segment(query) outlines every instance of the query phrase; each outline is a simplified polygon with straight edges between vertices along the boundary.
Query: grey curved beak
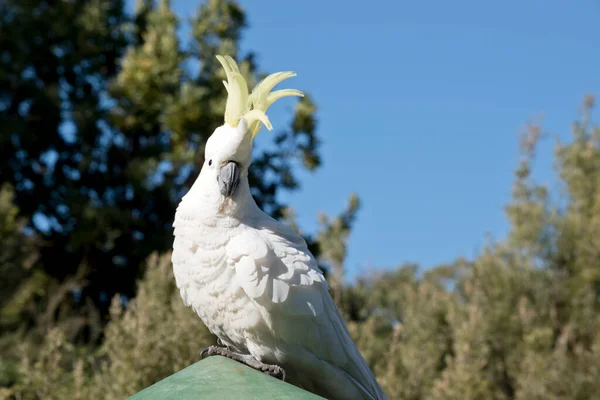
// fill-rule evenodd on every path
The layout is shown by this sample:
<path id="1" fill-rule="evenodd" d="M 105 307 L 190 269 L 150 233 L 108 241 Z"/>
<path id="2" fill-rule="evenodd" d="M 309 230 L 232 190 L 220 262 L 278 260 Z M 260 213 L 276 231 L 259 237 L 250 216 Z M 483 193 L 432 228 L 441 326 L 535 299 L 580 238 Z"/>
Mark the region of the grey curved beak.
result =
<path id="1" fill-rule="evenodd" d="M 230 161 L 221 168 L 219 174 L 218 181 L 220 189 L 221 194 L 225 196 L 230 197 L 234 194 L 239 182 L 239 176 L 240 170 L 237 162 Z"/>

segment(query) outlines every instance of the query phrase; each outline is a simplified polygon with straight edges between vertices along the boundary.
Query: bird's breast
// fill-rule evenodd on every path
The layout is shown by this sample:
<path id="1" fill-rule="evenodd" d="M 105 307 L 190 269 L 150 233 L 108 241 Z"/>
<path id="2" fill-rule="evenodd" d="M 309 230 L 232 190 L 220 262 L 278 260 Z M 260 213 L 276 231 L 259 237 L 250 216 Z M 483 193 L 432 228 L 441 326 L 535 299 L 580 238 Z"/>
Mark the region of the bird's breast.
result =
<path id="1" fill-rule="evenodd" d="M 245 348 L 244 334 L 261 322 L 259 312 L 243 290 L 237 279 L 233 260 L 227 256 L 226 246 L 239 227 L 228 221 L 228 228 L 224 229 L 217 225 L 207 225 L 192 218 L 176 218 L 175 227 L 175 236 L 172 259 L 174 275 L 184 303 L 195 311 L 209 329 L 223 341 L 241 350 Z"/>

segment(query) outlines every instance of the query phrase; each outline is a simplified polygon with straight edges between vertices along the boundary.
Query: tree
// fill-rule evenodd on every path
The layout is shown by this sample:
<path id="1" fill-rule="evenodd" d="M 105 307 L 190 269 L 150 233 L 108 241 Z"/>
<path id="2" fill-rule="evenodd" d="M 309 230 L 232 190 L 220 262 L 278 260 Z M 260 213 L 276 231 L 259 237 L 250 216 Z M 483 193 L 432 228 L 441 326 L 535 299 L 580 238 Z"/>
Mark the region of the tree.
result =
<path id="1" fill-rule="evenodd" d="M 28 274 L 28 270 L 37 255 L 32 251 L 33 243 L 22 231 L 26 221 L 18 217 L 18 208 L 13 205 L 14 190 L 10 185 L 4 184 L 0 189 L 0 274 L 3 278 L 0 282 L 0 326 L 5 328 L 15 323 L 18 319 L 19 306 L 15 304 L 16 300 L 13 296 L 16 289 L 14 282 L 23 281 Z"/>
<path id="2" fill-rule="evenodd" d="M 15 189 L 15 203 L 19 208 L 21 215 L 27 218 L 28 228 L 41 237 L 38 260 L 26 286 L 38 285 L 37 292 L 42 293 L 46 284 L 53 277 L 59 281 L 65 281 L 79 269 L 85 246 L 78 246 L 80 242 L 94 243 L 93 239 L 80 237 L 74 228 L 83 223 L 82 212 L 90 202 L 92 182 L 85 181 L 91 167 L 84 167 L 85 160 L 98 152 L 102 127 L 106 122 L 106 109 L 102 105 L 106 82 L 117 73 L 116 65 L 126 43 L 121 27 L 125 20 L 122 1 L 89 0 L 78 2 L 38 2 L 4 1 L 0 4 L 0 45 L 2 52 L 0 59 L 0 154 L 4 166 L 0 170 L 0 181 L 10 183 Z"/>
<path id="3" fill-rule="evenodd" d="M 343 265 L 347 255 L 347 242 L 360 205 L 359 197 L 353 193 L 349 198 L 347 208 L 338 216 L 331 220 L 326 214 L 319 214 L 320 229 L 316 238 L 319 248 L 320 255 L 319 259 L 329 271 L 328 278 L 331 287 L 332 295 L 336 304 L 341 307 L 342 299 L 342 287 L 344 284 L 344 274 Z"/>
<path id="4" fill-rule="evenodd" d="M 178 200 L 199 173 L 205 139 L 222 121 L 225 97 L 222 72 L 213 56 L 222 52 L 236 57 L 249 83 L 261 78 L 254 53 L 240 54 L 238 44 L 245 27 L 244 12 L 235 1 L 211 0 L 199 7 L 189 44 L 181 44 L 177 35 L 178 22 L 167 1 L 140 1 L 135 15 L 127 16 L 120 0 L 36 2 L 9 0 L 0 2 L 0 152 L 3 162 L 0 174 L 0 398 L 122 398 L 196 360 L 199 349 L 215 340 L 180 299 L 170 272 L 171 219 Z M 570 140 L 555 147 L 558 189 L 536 183 L 531 174 L 538 141 L 546 136 L 538 125 L 528 127 L 521 142 L 522 158 L 515 174 L 513 197 L 506 209 L 511 228 L 507 239 L 492 241 L 474 260 L 458 260 L 423 272 L 417 265 L 405 265 L 391 271 L 374 272 L 352 284 L 343 280 L 347 244 L 360 202 L 352 196 L 346 209 L 336 218 L 320 217 L 321 231 L 307 241 L 329 273 L 334 295 L 347 320 L 351 334 L 391 399 L 592 399 L 600 392 L 600 126 L 592 118 L 595 99 L 587 97 Z M 272 215 L 286 219 L 297 231 L 291 211 L 277 200 L 278 191 L 298 189 L 294 165 L 312 170 L 320 165 L 314 103 L 308 97 L 297 103 L 290 125 L 273 135 L 274 146 L 256 152 L 250 178 L 257 202 Z"/>
<path id="5" fill-rule="evenodd" d="M 235 55 L 250 82 L 260 77 L 253 54 L 238 55 L 238 43 L 245 25 L 245 14 L 235 1 L 215 0 L 201 6 L 198 14 L 192 21 L 192 37 L 189 50 L 184 49 L 177 36 L 178 21 L 167 0 L 139 2 L 133 19 L 126 15 L 120 0 L 87 0 L 79 2 L 38 3 L 7 1 L 0 5 L 0 41 L 3 51 L 0 61 L 0 146 L 6 168 L 1 168 L 0 179 L 15 186 L 15 200 L 30 229 L 44 240 L 35 267 L 45 278 L 39 282 L 55 282 L 63 287 L 63 298 L 55 300 L 75 313 L 88 313 L 89 300 L 105 316 L 112 298 L 117 292 L 131 299 L 135 294 L 135 283 L 148 256 L 154 251 L 165 252 L 172 244 L 172 220 L 177 203 L 198 174 L 202 162 L 203 144 L 216 127 L 222 124 L 225 96 L 220 70 L 214 56 L 219 53 Z M 290 127 L 274 135 L 275 149 L 256 153 L 250 176 L 257 202 L 272 215 L 279 217 L 283 206 L 277 199 L 278 189 L 294 190 L 299 186 L 291 167 L 299 160 L 310 170 L 319 165 L 313 103 L 307 96 L 296 108 Z M 84 332 L 82 340 L 97 339 Z M 191 66 L 194 62 L 199 66 L 197 74 Z"/>
<path id="6" fill-rule="evenodd" d="M 582 116 L 573 126 L 572 140 L 564 144 L 557 143 L 555 152 L 560 191 L 553 191 L 531 179 L 532 165 L 539 140 L 543 136 L 540 126 L 529 126 L 521 140 L 522 159 L 517 169 L 512 200 L 506 209 L 512 230 L 506 240 L 489 243 L 486 249 L 472 261 L 461 260 L 418 274 L 416 267 L 407 266 L 395 271 L 363 279 L 346 294 L 353 301 L 344 304 L 354 338 L 391 398 L 412 399 L 592 399 L 599 392 L 600 354 L 600 287 L 598 283 L 600 254 L 600 128 L 592 119 L 593 98 L 589 96 L 584 102 Z"/>
<path id="7" fill-rule="evenodd" d="M 4 184 L 0 189 L 0 274 L 1 278 L 0 283 L 0 330 L 4 332 L 14 329 L 21 321 L 21 313 L 23 304 L 28 302 L 29 298 L 33 295 L 31 288 L 15 286 L 15 282 L 25 282 L 30 273 L 29 268 L 35 259 L 36 255 L 33 249 L 31 238 L 27 237 L 22 231 L 25 221 L 18 217 L 18 208 L 12 204 L 14 192 L 10 185 Z M 18 356 L 14 353 L 15 335 L 0 335 L 0 387 L 13 385 L 17 376 L 16 366 L 12 360 Z M 18 290 L 20 296 L 14 296 Z"/>

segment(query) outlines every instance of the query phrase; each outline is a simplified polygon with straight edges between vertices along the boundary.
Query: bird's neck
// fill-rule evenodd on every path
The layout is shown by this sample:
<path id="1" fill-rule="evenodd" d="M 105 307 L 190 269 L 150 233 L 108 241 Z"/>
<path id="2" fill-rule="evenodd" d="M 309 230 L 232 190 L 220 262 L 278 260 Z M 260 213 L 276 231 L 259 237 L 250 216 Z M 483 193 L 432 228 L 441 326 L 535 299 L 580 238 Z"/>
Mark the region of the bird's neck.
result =
<path id="1" fill-rule="evenodd" d="M 223 198 L 217 214 L 227 217 L 232 217 L 240 220 L 246 217 L 253 215 L 255 212 L 260 211 L 251 193 L 247 176 L 247 175 L 241 177 L 237 188 L 234 194 L 231 198 Z"/>

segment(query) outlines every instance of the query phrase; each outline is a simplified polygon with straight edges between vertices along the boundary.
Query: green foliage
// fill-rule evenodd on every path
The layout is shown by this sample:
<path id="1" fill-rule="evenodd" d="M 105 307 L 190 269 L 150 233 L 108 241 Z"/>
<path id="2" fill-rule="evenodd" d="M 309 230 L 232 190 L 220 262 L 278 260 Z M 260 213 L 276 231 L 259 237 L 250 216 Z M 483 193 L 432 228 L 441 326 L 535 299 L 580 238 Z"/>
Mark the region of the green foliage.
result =
<path id="1" fill-rule="evenodd" d="M 506 209 L 512 228 L 505 242 L 490 242 L 482 254 L 472 261 L 461 260 L 424 271 L 411 264 L 383 273 L 374 272 L 351 285 L 342 281 L 332 288 L 340 290 L 342 301 L 338 303 L 347 319 L 351 334 L 391 399 L 593 399 L 600 390 L 600 292 L 596 265 L 600 257 L 597 231 L 600 214 L 600 129 L 590 122 L 592 102 L 587 101 L 581 121 L 574 125 L 573 141 L 556 146 L 556 168 L 562 184 L 561 192 L 554 194 L 536 184 L 531 177 L 531 167 L 541 130 L 533 126 L 526 130 L 522 144 L 523 156 L 516 174 L 513 199 Z M 215 341 L 192 311 L 184 307 L 174 284 L 168 253 L 152 255 L 147 261 L 147 272 L 138 285 L 137 296 L 124 306 L 124 297 L 114 297 L 111 309 L 111 319 L 104 331 L 104 341 L 98 349 L 73 346 L 64 328 L 51 329 L 37 352 L 34 343 L 23 343 L 22 359 L 17 369 L 9 363 L 0 363 L 0 371 L 8 385 L 0 393 L 17 398 L 60 398 L 69 392 L 82 398 L 122 398 L 194 362 L 200 349 Z M 352 196 L 347 209 L 335 218 L 321 217 L 322 229 L 316 236 L 322 260 L 328 263 L 336 262 L 343 268 L 348 236 L 358 208 L 358 199 Z M 287 209 L 284 218 L 297 230 L 291 210 Z M 3 215 L 16 215 L 9 205 Z"/>
<path id="2" fill-rule="evenodd" d="M 102 157 L 100 139 L 106 120 L 104 93 L 108 80 L 116 74 L 118 60 L 126 44 L 122 28 L 125 19 L 122 0 L 89 0 L 74 2 L 63 1 L 52 3 L 7 0 L 0 3 L 0 46 L 3 50 L 0 66 L 0 154 L 4 166 L 0 170 L 0 181 L 10 183 L 15 189 L 15 200 L 21 215 L 27 218 L 28 228 L 41 237 L 38 260 L 35 264 L 35 269 L 52 278 L 47 282 L 62 282 L 77 274 L 83 260 L 102 239 L 78 228 L 86 226 L 84 216 L 93 214 L 92 197 L 103 196 L 93 185 L 103 180 L 88 179 Z M 33 223 L 35 217 L 45 216 L 44 223 Z"/>
<path id="3" fill-rule="evenodd" d="M 135 16 L 125 15 L 122 0 L 39 2 L 8 0 L 0 2 L 0 156 L 0 319 L 0 397 L 20 399 L 123 398 L 192 363 L 214 338 L 190 309 L 184 307 L 173 280 L 168 250 L 172 242 L 171 220 L 178 200 L 195 178 L 203 161 L 203 146 L 209 134 L 223 121 L 225 94 L 223 74 L 214 56 L 220 53 L 234 54 L 249 83 L 262 78 L 253 53 L 240 54 L 238 47 L 245 25 L 245 13 L 235 1 L 211 0 L 202 4 L 192 22 L 190 43 L 181 43 L 177 35 L 178 21 L 168 1 L 140 1 Z M 320 231 L 307 242 L 328 272 L 334 298 L 347 320 L 351 334 L 391 399 L 593 399 L 600 391 L 600 126 L 591 118 L 595 98 L 587 96 L 569 142 L 555 144 L 558 190 L 538 184 L 531 177 L 538 142 L 545 136 L 538 125 L 528 126 L 521 141 L 522 158 L 515 172 L 513 196 L 505 211 L 512 228 L 506 240 L 491 242 L 475 260 L 460 260 L 425 271 L 411 264 L 383 273 L 375 271 L 351 284 L 343 280 L 348 241 L 359 207 L 358 196 L 351 196 L 346 209 L 337 217 L 320 216 Z M 255 154 L 249 180 L 259 206 L 299 230 L 291 211 L 277 200 L 278 191 L 298 189 L 294 165 L 311 171 L 320 165 L 314 103 L 309 95 L 297 103 L 289 126 L 272 134 L 274 144 Z"/>
<path id="4" fill-rule="evenodd" d="M 175 285 L 169 253 L 161 256 L 153 254 L 148 261 L 148 269 L 144 279 L 139 283 L 137 297 L 131 301 L 123 312 L 121 298 L 117 296 L 113 300 L 111 308 L 111 321 L 106 328 L 102 354 L 105 359 L 95 383 L 106 388 L 105 399 L 121 398 L 130 395 L 169 375 L 197 361 L 201 350 L 215 343 L 215 339 L 191 309 L 184 306 L 178 290 Z"/>
<path id="5" fill-rule="evenodd" d="M 471 262 L 460 260 L 453 264 L 432 269 L 418 276 L 415 267 L 407 266 L 394 272 L 372 277 L 347 290 L 346 314 L 351 319 L 350 326 L 357 342 L 391 398 L 414 399 L 592 399 L 598 393 L 600 305 L 599 275 L 600 247 L 598 225 L 600 211 L 600 128 L 592 123 L 591 114 L 594 99 L 586 98 L 581 120 L 574 124 L 572 141 L 555 146 L 556 166 L 561 185 L 559 193 L 554 193 L 531 180 L 532 163 L 542 131 L 538 126 L 528 126 L 521 144 L 523 157 L 517 170 L 512 202 L 506 208 L 512 228 L 506 241 L 489 244 L 483 253 Z"/>
<path id="6" fill-rule="evenodd" d="M 25 223 L 23 219 L 18 217 L 18 208 L 13 205 L 14 191 L 10 185 L 6 183 L 0 187 L 0 274 L 1 278 L 0 283 L 0 327 L 13 324 L 18 320 L 21 307 L 15 305 L 20 301 L 14 297 L 16 287 L 14 283 L 22 281 L 29 275 L 28 270 L 35 256 L 30 254 L 32 245 L 31 240 L 22 233 L 22 229 Z M 22 291 L 21 297 L 26 296 Z"/>
<path id="7" fill-rule="evenodd" d="M 148 322 L 129 310 L 123 315 L 110 314 L 110 299 L 117 295 L 140 302 L 135 283 L 143 274 L 153 251 L 162 254 L 172 246 L 172 220 L 177 202 L 195 179 L 203 162 L 203 146 L 210 133 L 223 122 L 225 99 L 221 68 L 213 57 L 220 53 L 235 55 L 249 82 L 256 82 L 262 75 L 252 53 L 240 54 L 237 47 L 245 26 L 245 13 L 235 0 L 212 0 L 201 5 L 198 14 L 190 20 L 192 36 L 183 44 L 176 34 L 179 22 L 168 1 L 139 1 L 134 15 L 126 15 L 123 0 L 99 0 L 40 2 L 0 1 L 0 154 L 2 158 L 0 204 L 0 329 L 0 383 L 6 387 L 25 380 L 17 372 L 18 358 L 31 358 L 31 365 L 47 365 L 32 349 L 45 348 L 64 353 L 55 373 L 68 372 L 79 359 L 86 375 L 114 376 L 114 392 L 121 396 L 181 367 L 195 358 L 207 332 L 201 330 L 189 341 L 190 351 L 146 359 L 139 355 L 176 336 L 167 334 L 139 343 L 138 353 L 110 350 L 111 338 L 121 335 L 132 343 L 137 339 L 128 324 Z M 316 134 L 315 105 L 308 96 L 296 105 L 289 126 L 270 134 L 276 145 L 257 153 L 250 173 L 255 199 L 268 212 L 278 218 L 284 206 L 278 200 L 278 191 L 299 188 L 293 164 L 312 170 L 320 164 Z M 134 362 L 148 366 L 143 375 L 126 377 L 118 366 Z M 183 320 L 184 310 L 177 295 L 177 301 L 164 312 Z M 32 388 L 57 385 L 63 381 L 52 378 L 46 385 L 41 376 L 27 384 Z M 192 314 L 190 325 L 180 325 L 186 333 L 199 323 Z M 83 356 L 93 352 L 94 366 Z M 155 326 L 147 326 L 148 335 L 156 332 Z M 40 389 L 44 396 L 55 390 Z M 50 343 L 48 332 L 57 332 Z M 64 346 L 51 346 L 64 340 Z"/>
<path id="8" fill-rule="evenodd" d="M 245 14 L 236 1 L 214 0 L 201 5 L 198 13 L 191 21 L 192 34 L 188 43 L 180 43 L 177 33 L 179 22 L 168 1 L 142 1 L 133 16 L 125 14 L 123 0 L 89 0 L 74 2 L 40 3 L 9 0 L 0 4 L 0 45 L 4 51 L 0 61 L 0 153 L 5 163 L 0 172 L 0 182 L 8 182 L 14 187 L 15 201 L 29 228 L 44 241 L 33 269 L 40 294 L 21 307 L 40 310 L 55 302 L 53 309 L 43 311 L 57 324 L 56 308 L 62 318 L 81 318 L 94 306 L 102 319 L 108 314 L 111 298 L 118 293 L 132 298 L 135 294 L 135 283 L 148 256 L 154 251 L 165 252 L 172 244 L 172 220 L 177 203 L 195 179 L 203 162 L 203 146 L 209 135 L 222 123 L 225 98 L 221 68 L 213 57 L 220 52 L 236 56 L 250 83 L 262 76 L 251 53 L 240 55 L 237 47 L 245 25 Z M 277 146 L 257 154 L 249 175 L 258 204 L 277 218 L 283 206 L 277 199 L 278 190 L 299 188 L 293 167 L 299 159 L 307 170 L 319 166 L 314 104 L 308 96 L 297 104 L 288 128 L 284 127 L 271 136 Z M 98 339 L 85 333 L 103 328 L 95 319 L 71 334 L 88 343 Z M 52 302 L 47 296 L 56 290 L 66 293 Z"/>
<path id="9" fill-rule="evenodd" d="M 153 254 L 147 262 L 147 272 L 138 285 L 137 297 L 124 306 L 122 297 L 114 296 L 111 306 L 111 320 L 104 330 L 105 337 L 102 346 L 94 353 L 73 347 L 61 328 L 54 328 L 49 331 L 39 349 L 29 348 L 23 349 L 23 360 L 20 366 L 20 382 L 11 389 L 13 395 L 26 399 L 61 399 L 74 397 L 84 399 L 106 399 L 125 398 L 187 366 L 198 360 L 201 349 L 215 343 L 215 339 L 191 309 L 184 306 L 174 281 L 169 253 L 161 256 Z"/>
<path id="10" fill-rule="evenodd" d="M 327 216 L 323 214 L 319 214 L 320 230 L 316 238 L 320 254 L 320 261 L 331 272 L 328 276 L 334 299 L 338 305 L 342 305 L 342 290 L 344 274 L 343 265 L 347 255 L 347 242 L 360 205 L 359 199 L 357 195 L 353 194 L 349 197 L 347 208 L 338 216 L 332 220 Z"/>
<path id="11" fill-rule="evenodd" d="M 81 361 L 73 362 L 74 347 L 69 343 L 61 329 L 54 328 L 49 330 L 40 348 L 31 348 L 31 344 L 25 349 L 22 364 L 20 365 L 21 375 L 20 381 L 5 393 L 20 399 L 57 399 L 72 398 L 78 400 L 87 399 L 93 389 L 85 385 L 88 378 L 84 375 L 83 365 Z"/>

